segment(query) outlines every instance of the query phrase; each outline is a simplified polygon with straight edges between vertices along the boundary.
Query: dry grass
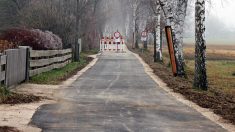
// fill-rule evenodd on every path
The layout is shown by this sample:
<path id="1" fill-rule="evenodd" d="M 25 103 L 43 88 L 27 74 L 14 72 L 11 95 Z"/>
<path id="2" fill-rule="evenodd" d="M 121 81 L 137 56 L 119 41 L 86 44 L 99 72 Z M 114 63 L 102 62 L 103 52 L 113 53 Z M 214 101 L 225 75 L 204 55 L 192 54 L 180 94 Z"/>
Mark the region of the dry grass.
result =
<path id="1" fill-rule="evenodd" d="M 235 46 L 228 46 L 214 45 L 211 45 L 207 46 L 207 59 L 210 60 L 233 60 L 234 62 L 235 58 L 235 48 L 234 48 Z M 194 59 L 194 46 L 192 45 L 185 45 L 184 48 L 184 52 L 186 59 Z"/>
<path id="2" fill-rule="evenodd" d="M 207 47 L 207 70 L 209 85 L 211 87 L 222 90 L 227 93 L 235 95 L 235 76 L 232 74 L 235 74 L 235 48 L 231 46 L 212 45 Z M 186 45 L 184 48 L 184 52 L 186 67 L 188 74 L 193 74 L 194 72 L 194 46 L 192 45 Z M 165 65 L 169 64 L 169 57 L 167 47 L 164 47 L 163 52 Z M 150 50 L 153 51 L 153 49 Z"/>
<path id="3" fill-rule="evenodd" d="M 222 90 L 227 93 L 232 93 L 234 96 L 235 94 L 235 76 L 233 76 L 233 72 L 235 71 L 235 61 L 225 61 L 221 60 L 219 61 L 207 61 L 207 70 L 209 85 L 212 87 L 214 87 Z M 194 61 L 192 60 L 186 60 L 186 65 L 188 66 L 189 70 L 194 71 Z"/>
<path id="4" fill-rule="evenodd" d="M 217 45 L 207 46 L 207 70 L 208 76 L 209 86 L 222 90 L 227 93 L 229 93 L 235 95 L 235 77 L 233 74 L 235 71 L 235 48 L 231 46 L 223 46 Z M 188 68 L 191 72 L 194 72 L 194 48 L 192 45 L 188 45 L 184 48 L 184 52 L 186 61 L 185 61 Z"/>

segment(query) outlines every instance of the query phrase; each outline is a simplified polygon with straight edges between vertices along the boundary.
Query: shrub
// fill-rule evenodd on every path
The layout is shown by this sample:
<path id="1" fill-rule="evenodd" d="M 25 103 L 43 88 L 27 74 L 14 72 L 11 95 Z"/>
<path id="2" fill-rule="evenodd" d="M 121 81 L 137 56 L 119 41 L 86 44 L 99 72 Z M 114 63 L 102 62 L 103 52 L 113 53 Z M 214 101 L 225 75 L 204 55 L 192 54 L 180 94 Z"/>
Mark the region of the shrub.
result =
<path id="1" fill-rule="evenodd" d="M 35 50 L 49 50 L 58 49 L 62 49 L 62 40 L 56 35 L 51 32 L 47 31 L 44 32 L 38 29 L 31 29 L 19 28 L 15 28 L 6 31 L 2 34 L 1 39 L 9 41 L 14 43 L 15 45 L 20 46 L 29 46 L 33 48 Z"/>

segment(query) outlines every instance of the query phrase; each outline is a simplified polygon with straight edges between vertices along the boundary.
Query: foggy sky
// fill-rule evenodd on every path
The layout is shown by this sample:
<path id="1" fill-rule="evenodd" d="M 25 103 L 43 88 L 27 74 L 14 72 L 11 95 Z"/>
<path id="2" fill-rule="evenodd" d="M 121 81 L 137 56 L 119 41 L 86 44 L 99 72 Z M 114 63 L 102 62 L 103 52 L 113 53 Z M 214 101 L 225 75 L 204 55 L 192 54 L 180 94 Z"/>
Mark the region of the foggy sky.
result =
<path id="1" fill-rule="evenodd" d="M 235 44 L 235 1 L 233 0 L 209 0 L 212 2 L 210 3 L 206 2 L 206 38 L 207 44 Z M 125 9 L 121 8 L 124 6 L 122 4 L 124 0 L 106 0 L 106 2 L 109 14 L 108 19 L 106 22 L 106 28 L 104 35 L 109 36 L 113 34 L 117 30 L 124 34 L 125 30 Z M 194 14 L 194 10 L 195 0 L 189 0 L 189 2 L 186 20 L 185 25 L 184 42 L 187 43 L 195 43 L 194 34 L 195 34 L 194 29 L 195 21 Z"/>
<path id="2" fill-rule="evenodd" d="M 211 3 L 206 2 L 206 11 L 207 9 L 206 16 L 206 38 L 207 44 L 235 44 L 235 14 L 234 16 L 235 10 L 235 1 L 231 0 L 223 0 L 225 1 L 217 0 L 212 0 Z M 194 43 L 194 32 L 195 34 L 194 25 L 194 2 L 192 2 L 191 6 L 190 4 L 188 11 L 189 9 L 188 15 L 186 18 L 185 32 L 184 37 L 185 35 L 185 43 Z"/>

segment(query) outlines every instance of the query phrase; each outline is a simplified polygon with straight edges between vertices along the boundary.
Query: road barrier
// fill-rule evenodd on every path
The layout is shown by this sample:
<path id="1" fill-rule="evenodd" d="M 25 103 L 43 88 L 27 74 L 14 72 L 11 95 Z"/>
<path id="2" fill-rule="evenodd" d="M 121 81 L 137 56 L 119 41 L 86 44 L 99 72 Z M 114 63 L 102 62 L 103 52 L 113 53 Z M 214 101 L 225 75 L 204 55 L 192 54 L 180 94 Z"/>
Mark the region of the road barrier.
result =
<path id="1" fill-rule="evenodd" d="M 124 52 L 125 52 L 125 42 L 122 36 L 121 38 L 120 36 L 119 40 L 117 40 L 113 37 L 102 37 L 100 41 L 100 50 L 101 52 L 108 51 L 114 51 L 119 52 L 117 51 Z"/>

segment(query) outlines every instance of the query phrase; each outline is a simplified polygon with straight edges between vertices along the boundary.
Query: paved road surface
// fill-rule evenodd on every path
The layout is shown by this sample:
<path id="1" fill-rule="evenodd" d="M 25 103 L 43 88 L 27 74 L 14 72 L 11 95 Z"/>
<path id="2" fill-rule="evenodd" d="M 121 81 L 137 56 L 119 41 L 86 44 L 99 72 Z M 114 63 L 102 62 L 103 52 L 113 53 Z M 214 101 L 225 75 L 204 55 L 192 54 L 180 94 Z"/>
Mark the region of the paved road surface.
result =
<path id="1" fill-rule="evenodd" d="M 33 124 L 41 128 L 46 132 L 126 132 L 184 132 L 188 131 L 199 132 L 220 132 L 225 131 L 219 126 L 207 119 L 193 109 L 186 106 L 169 95 L 164 91 L 145 73 L 142 65 L 135 56 L 130 53 L 120 54 L 122 53 L 104 53 L 100 58 L 96 65 L 90 69 L 73 83 L 72 85 L 59 91 L 60 101 L 56 104 L 44 105 L 34 114 L 32 121 Z"/>

